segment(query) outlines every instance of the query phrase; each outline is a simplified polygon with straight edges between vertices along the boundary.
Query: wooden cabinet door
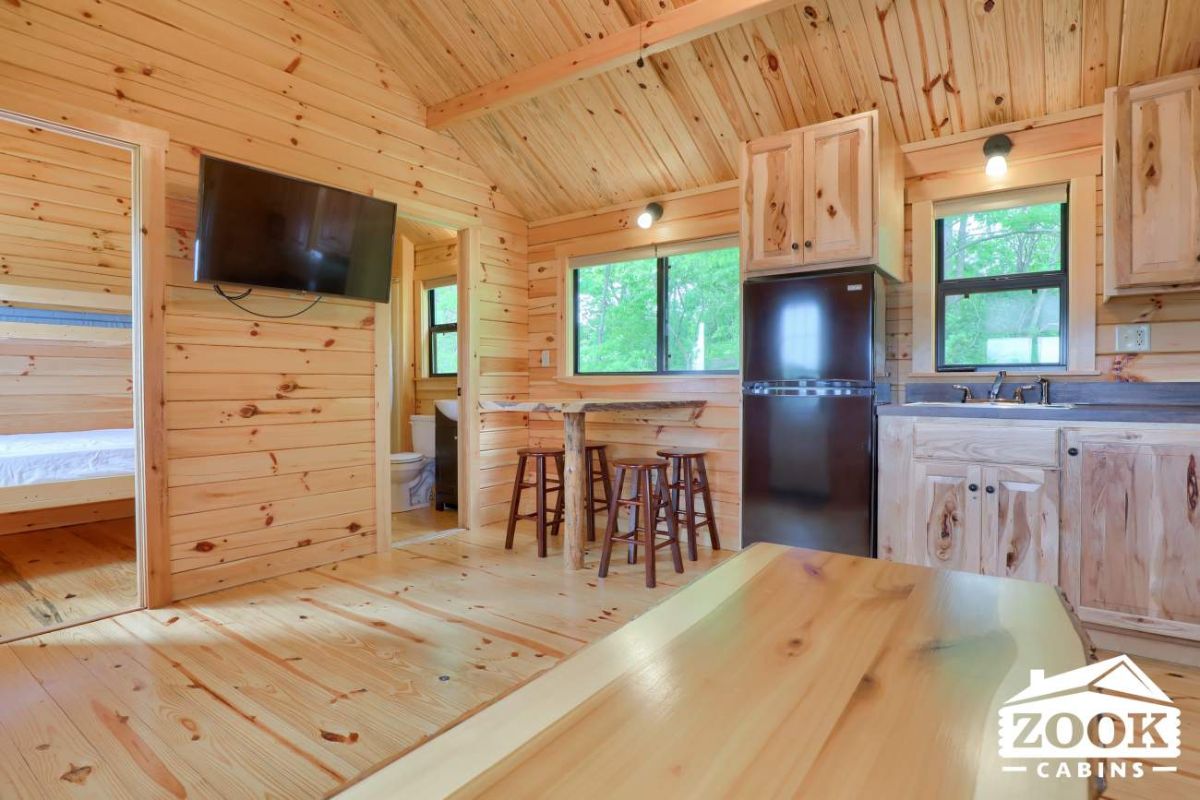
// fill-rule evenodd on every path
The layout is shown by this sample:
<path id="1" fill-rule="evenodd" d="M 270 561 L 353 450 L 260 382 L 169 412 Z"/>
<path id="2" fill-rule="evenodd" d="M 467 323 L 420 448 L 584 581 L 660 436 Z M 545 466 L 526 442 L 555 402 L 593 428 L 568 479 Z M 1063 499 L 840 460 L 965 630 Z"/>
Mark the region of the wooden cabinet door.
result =
<path id="1" fill-rule="evenodd" d="M 1064 477 L 1063 586 L 1084 621 L 1200 640 L 1200 466 L 1200 434 L 1177 431 L 1131 431 L 1123 433 L 1091 433 L 1070 430 L 1066 437 L 1067 456 Z"/>
<path id="2" fill-rule="evenodd" d="M 874 199 L 875 187 L 872 117 L 857 116 L 852 118 L 814 126 L 803 131 L 803 153 L 804 173 L 801 203 L 803 214 L 803 261 L 804 265 L 860 259 L 867 260 L 873 256 L 875 237 Z"/>
<path id="3" fill-rule="evenodd" d="M 973 464 L 917 460 L 912 463 L 911 492 L 913 513 L 907 557 L 903 561 L 926 566 L 979 573 L 981 569 L 981 493 L 982 468 Z"/>
<path id="4" fill-rule="evenodd" d="M 982 569 L 986 574 L 1054 584 L 1058 582 L 1059 564 L 1059 473 L 1055 471 L 1031 467 L 990 466 L 983 469 Z"/>
<path id="5" fill-rule="evenodd" d="M 781 268 L 800 263 L 800 190 L 801 152 L 799 131 L 752 141 L 745 146 L 742 162 L 742 184 L 741 217 L 742 255 L 746 271 Z"/>
<path id="6" fill-rule="evenodd" d="M 1108 235 L 1113 237 L 1111 253 L 1117 288 L 1153 287 L 1173 284 L 1200 285 L 1200 71 L 1144 85 L 1112 90 L 1106 108 L 1113 141 L 1106 141 L 1106 204 L 1113 206 L 1107 218 Z"/>

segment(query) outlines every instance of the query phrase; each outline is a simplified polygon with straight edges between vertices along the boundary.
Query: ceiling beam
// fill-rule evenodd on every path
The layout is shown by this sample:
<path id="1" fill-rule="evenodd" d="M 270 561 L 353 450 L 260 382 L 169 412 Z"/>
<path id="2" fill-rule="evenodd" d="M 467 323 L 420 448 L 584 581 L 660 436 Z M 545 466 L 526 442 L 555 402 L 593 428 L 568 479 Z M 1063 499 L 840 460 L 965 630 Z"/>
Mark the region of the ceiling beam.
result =
<path id="1" fill-rule="evenodd" d="M 577 81 L 600 74 L 627 62 L 640 53 L 646 56 L 667 50 L 794 4 L 797 0 L 695 0 L 690 3 L 465 93 L 429 107 L 427 111 L 427 123 L 430 128 L 439 129 L 487 114 Z"/>

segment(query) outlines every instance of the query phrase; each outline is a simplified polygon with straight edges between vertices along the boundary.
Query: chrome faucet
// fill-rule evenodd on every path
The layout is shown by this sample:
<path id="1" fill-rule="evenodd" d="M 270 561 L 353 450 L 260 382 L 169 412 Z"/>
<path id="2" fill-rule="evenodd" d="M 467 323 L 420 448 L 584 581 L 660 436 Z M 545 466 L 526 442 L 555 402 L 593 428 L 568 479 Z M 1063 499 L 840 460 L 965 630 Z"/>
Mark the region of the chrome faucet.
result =
<path id="1" fill-rule="evenodd" d="M 965 403 L 975 398 L 974 397 L 972 390 L 970 386 L 962 384 L 954 384 L 952 388 L 961 392 L 962 394 L 960 402 Z"/>
<path id="2" fill-rule="evenodd" d="M 1000 370 L 999 369 L 988 393 L 988 400 L 995 403 L 999 399 L 1001 387 L 1007 375 L 1006 370 Z"/>
<path id="3" fill-rule="evenodd" d="M 1051 405 L 1050 394 L 1050 381 L 1046 378 L 1042 376 L 1039 376 L 1035 379 L 1035 383 L 1040 387 L 1040 393 L 1039 404 L 1045 406 Z"/>

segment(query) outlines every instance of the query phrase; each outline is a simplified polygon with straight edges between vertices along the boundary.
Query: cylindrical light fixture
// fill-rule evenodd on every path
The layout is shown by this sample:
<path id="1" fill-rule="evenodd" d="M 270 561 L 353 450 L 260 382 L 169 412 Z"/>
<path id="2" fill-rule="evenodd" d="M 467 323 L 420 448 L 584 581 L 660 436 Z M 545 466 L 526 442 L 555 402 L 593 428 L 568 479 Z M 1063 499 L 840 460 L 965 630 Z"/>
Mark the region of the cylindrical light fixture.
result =
<path id="1" fill-rule="evenodd" d="M 1007 173 L 1007 157 L 1013 146 L 1011 139 L 1002 133 L 988 137 L 983 146 L 983 152 L 986 160 L 985 173 L 991 177 L 1001 177 Z"/>
<path id="2" fill-rule="evenodd" d="M 663 216 L 663 208 L 658 202 L 650 202 L 638 216 L 636 220 L 637 225 L 643 229 L 648 229 Z"/>

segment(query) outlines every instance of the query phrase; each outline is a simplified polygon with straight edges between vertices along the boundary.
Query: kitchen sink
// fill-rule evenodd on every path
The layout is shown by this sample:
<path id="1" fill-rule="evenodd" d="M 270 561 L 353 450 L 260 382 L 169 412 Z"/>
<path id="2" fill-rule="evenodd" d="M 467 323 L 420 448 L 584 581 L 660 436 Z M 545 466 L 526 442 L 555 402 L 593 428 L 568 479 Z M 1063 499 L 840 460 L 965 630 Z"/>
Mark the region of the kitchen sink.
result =
<path id="1" fill-rule="evenodd" d="M 908 406 L 921 407 L 970 408 L 981 408 L 1007 410 L 1011 409 L 1016 410 L 1024 409 L 1029 410 L 1067 410 L 1075 408 L 1075 404 L 1069 403 L 1053 403 L 1044 405 L 1037 403 L 1020 403 L 1013 401 L 1001 401 L 969 400 L 965 402 L 955 401 L 922 401 L 907 403 Z"/>

